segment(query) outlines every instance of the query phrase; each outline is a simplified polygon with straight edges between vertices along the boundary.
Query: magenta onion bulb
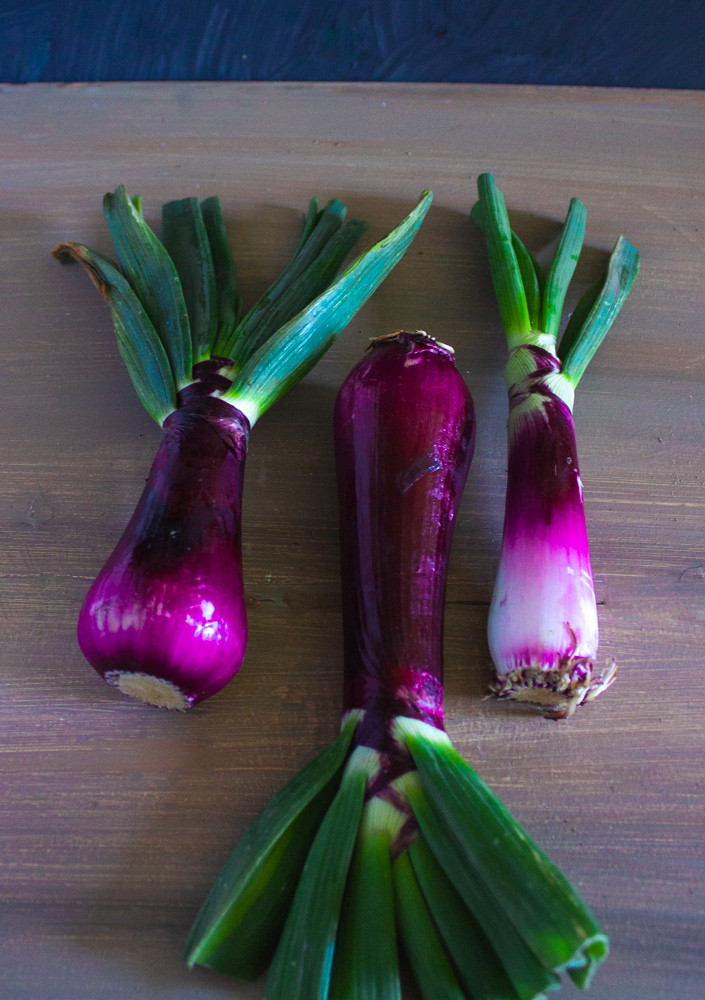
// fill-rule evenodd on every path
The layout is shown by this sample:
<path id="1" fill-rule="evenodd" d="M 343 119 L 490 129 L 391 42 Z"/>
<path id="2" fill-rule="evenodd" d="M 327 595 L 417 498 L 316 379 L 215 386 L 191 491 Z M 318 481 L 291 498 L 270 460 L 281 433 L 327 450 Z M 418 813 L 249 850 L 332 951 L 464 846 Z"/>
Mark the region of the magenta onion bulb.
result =
<path id="1" fill-rule="evenodd" d="M 490 651 L 497 670 L 496 694 L 543 705 L 550 712 L 562 713 L 565 701 L 572 706 L 591 699 L 612 682 L 614 671 L 610 662 L 605 673 L 593 670 L 598 648 L 598 619 L 572 413 L 573 388 L 561 373 L 558 359 L 543 348 L 526 346 L 516 349 L 506 368 L 510 408 L 508 426 L 509 452 L 504 528 L 500 561 L 491 604 L 488 629 Z M 527 378 L 524 373 L 530 363 L 533 372 Z M 512 383 L 515 371 L 520 370 L 520 379 Z"/>
<path id="2" fill-rule="evenodd" d="M 164 246 L 143 220 L 140 201 L 119 188 L 105 198 L 104 207 L 119 258 L 119 266 L 81 244 L 62 243 L 54 253 L 61 260 L 80 260 L 111 307 L 119 346 L 141 401 L 162 428 L 162 439 L 139 503 L 120 541 L 90 589 L 79 617 L 78 640 L 86 659 L 103 678 L 124 693 L 160 707 L 185 710 L 221 690 L 238 671 L 246 651 L 247 629 L 241 558 L 241 520 L 244 467 L 250 430 L 258 418 L 312 367 L 405 252 L 429 207 L 432 195 L 426 191 L 413 211 L 391 234 L 361 255 L 339 278 L 335 275 L 365 226 L 355 221 L 344 223 L 346 207 L 334 200 L 321 210 L 313 199 L 298 248 L 283 274 L 242 319 L 233 261 L 217 199 L 186 199 L 163 206 Z"/>
<path id="3" fill-rule="evenodd" d="M 117 546 L 88 592 L 78 622 L 78 641 L 84 656 L 99 674 L 124 693 L 161 707 L 186 709 L 222 689 L 240 668 L 245 654 L 247 631 L 241 560 L 241 516 L 243 479 L 250 423 L 236 408 L 222 399 L 197 392 L 200 382 L 180 392 L 179 407 L 165 419 L 161 441 L 141 498 Z"/>
<path id="4" fill-rule="evenodd" d="M 533 703 L 551 718 L 564 718 L 609 687 L 615 678 L 616 662 L 610 657 L 602 668 L 598 660 L 598 620 L 573 419 L 574 391 L 590 360 L 616 316 L 638 272 L 639 253 L 621 237 L 617 243 L 606 273 L 578 304 L 559 342 L 559 324 L 566 292 L 581 249 L 585 228 L 585 207 L 573 198 L 548 277 L 510 228 L 503 198 L 490 174 L 478 178 L 480 198 L 471 215 L 486 234 L 492 275 L 510 350 L 504 377 L 509 396 L 507 489 L 501 555 L 488 621 L 488 642 L 496 674 L 493 690 L 498 696 Z"/>

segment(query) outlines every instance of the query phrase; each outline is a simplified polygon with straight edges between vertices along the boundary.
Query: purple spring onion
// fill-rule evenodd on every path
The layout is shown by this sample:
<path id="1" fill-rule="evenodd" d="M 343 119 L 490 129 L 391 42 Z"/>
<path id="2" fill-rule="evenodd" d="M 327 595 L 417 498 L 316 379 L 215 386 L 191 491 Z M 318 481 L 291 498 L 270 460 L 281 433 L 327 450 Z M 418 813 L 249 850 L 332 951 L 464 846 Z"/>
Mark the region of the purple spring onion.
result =
<path id="1" fill-rule="evenodd" d="M 564 718 L 609 687 L 615 678 L 616 662 L 610 658 L 603 669 L 597 668 L 598 621 L 572 412 L 575 388 L 622 305 L 639 271 L 639 253 L 620 236 L 604 276 L 581 298 L 559 342 L 558 333 L 566 292 L 577 262 L 585 233 L 585 207 L 573 198 L 548 277 L 510 228 L 503 197 L 489 173 L 478 178 L 479 200 L 471 215 L 486 235 L 491 271 L 510 351 L 504 377 L 509 396 L 507 493 L 500 563 L 490 609 L 488 629 L 489 645 L 496 673 L 493 691 L 500 697 L 537 704 L 548 717 Z"/>
<path id="2" fill-rule="evenodd" d="M 185 710 L 222 689 L 239 669 L 245 653 L 247 630 L 242 574 L 240 529 L 244 467 L 250 430 L 257 419 L 314 365 L 408 248 L 430 204 L 431 192 L 424 192 L 415 210 L 388 237 L 366 251 L 336 280 L 341 264 L 366 226 L 358 221 L 345 222 L 346 206 L 333 200 L 321 211 L 312 200 L 298 248 L 283 274 L 242 319 L 233 260 L 217 198 L 169 202 L 162 208 L 163 242 L 159 241 L 143 219 L 140 202 L 121 187 L 104 198 L 104 209 L 120 263 L 116 264 L 79 243 L 61 243 L 53 253 L 61 261 L 79 260 L 111 307 L 119 346 L 140 399 L 164 432 L 140 501 L 120 541 L 87 594 L 78 622 L 78 644 L 89 662 L 104 679 L 124 693 L 159 707 Z"/>
<path id="3" fill-rule="evenodd" d="M 224 400 L 207 394 L 208 379 L 180 390 L 178 407 L 164 421 L 161 441 L 139 503 L 119 542 L 89 591 L 78 619 L 78 639 L 82 652 L 94 669 L 122 692 L 161 707 L 185 709 L 219 691 L 239 669 L 245 653 L 247 629 L 242 577 L 240 527 L 244 467 L 250 426 L 243 414 Z"/>
<path id="4" fill-rule="evenodd" d="M 607 940 L 578 895 L 452 745 L 443 727 L 442 627 L 447 564 L 461 494 L 472 457 L 475 429 L 472 401 L 448 348 L 420 332 L 400 332 L 378 339 L 342 385 L 335 408 L 335 439 L 340 508 L 345 658 L 344 711 L 340 737 L 302 770 L 269 804 L 236 846 L 193 925 L 186 947 L 186 962 L 251 980 L 270 966 L 263 995 L 269 1000 L 401 1000 L 398 948 L 401 942 L 424 1000 L 537 1000 L 559 985 L 562 970 L 583 988 L 607 953 Z"/>

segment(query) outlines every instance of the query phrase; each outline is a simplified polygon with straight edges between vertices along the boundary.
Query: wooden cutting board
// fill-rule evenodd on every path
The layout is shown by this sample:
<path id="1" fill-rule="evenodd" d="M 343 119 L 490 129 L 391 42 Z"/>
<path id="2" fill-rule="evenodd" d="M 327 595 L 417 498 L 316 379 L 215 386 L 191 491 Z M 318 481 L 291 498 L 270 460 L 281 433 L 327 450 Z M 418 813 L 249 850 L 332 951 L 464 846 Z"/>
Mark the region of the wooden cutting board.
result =
<path id="1" fill-rule="evenodd" d="M 274 792 L 336 734 L 341 690 L 341 637 L 331 415 L 336 389 L 371 337 L 398 328 L 423 328 L 454 347 L 479 411 L 478 445 L 459 521 L 449 579 L 446 639 L 448 729 L 457 746 L 579 887 L 611 934 L 613 952 L 591 989 L 595 1000 L 699 1000 L 705 992 L 704 854 L 705 632 L 705 93 L 485 86 L 136 83 L 0 87 L 0 339 L 3 366 L 0 503 L 2 623 L 0 973 L 8 1000 L 194 1000 L 259 997 L 262 984 L 244 985 L 202 970 L 188 973 L 179 957 L 187 929 L 232 845 Z M 77 239 L 111 253 L 100 198 L 119 183 L 144 196 L 146 217 L 157 223 L 160 202 L 182 196 L 220 194 L 247 304 L 262 292 L 291 254 L 309 197 L 341 197 L 369 226 L 370 243 L 396 225 L 426 186 L 435 190 L 435 204 L 406 258 L 309 377 L 260 421 L 252 436 L 245 486 L 244 553 L 251 639 L 245 667 L 228 689 L 189 715 L 169 714 L 128 701 L 100 681 L 79 654 L 74 628 L 82 597 L 128 521 L 157 446 L 158 430 L 139 406 L 117 351 L 107 310 L 80 269 L 61 268 L 48 254 L 59 239 Z M 615 687 L 566 723 L 552 723 L 504 703 L 482 700 L 490 674 L 484 629 L 501 536 L 505 464 L 504 343 L 481 236 L 468 221 L 477 174 L 495 172 L 521 238 L 544 259 L 573 194 L 588 206 L 587 242 L 569 305 L 595 279 L 620 232 L 641 250 L 644 265 L 632 295 L 580 386 L 575 412 L 602 629 L 602 652 L 620 663 Z"/>

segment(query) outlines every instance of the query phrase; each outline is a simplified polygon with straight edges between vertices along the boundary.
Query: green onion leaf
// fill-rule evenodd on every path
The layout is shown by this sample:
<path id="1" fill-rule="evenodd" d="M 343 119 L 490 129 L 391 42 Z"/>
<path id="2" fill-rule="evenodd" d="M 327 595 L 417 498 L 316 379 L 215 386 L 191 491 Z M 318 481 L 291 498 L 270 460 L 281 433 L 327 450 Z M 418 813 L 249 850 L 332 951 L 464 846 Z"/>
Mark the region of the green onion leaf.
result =
<path id="1" fill-rule="evenodd" d="M 542 305 L 539 327 L 544 333 L 557 337 L 566 294 L 582 248 L 585 233 L 586 211 L 584 204 L 577 198 L 572 198 L 566 218 L 548 275 Z"/>
<path id="2" fill-rule="evenodd" d="M 358 829 L 367 779 L 378 766 L 378 754 L 369 748 L 357 747 L 348 761 L 336 796 L 321 823 L 308 855 L 283 932 L 269 971 L 264 994 L 267 1000 L 299 1000 L 303 997 L 326 1000 L 329 992 L 333 958 L 346 880 Z"/>
<path id="3" fill-rule="evenodd" d="M 562 335 L 557 353 L 559 360 L 563 361 L 574 345 L 582 329 L 599 296 L 607 277 L 606 269 L 595 283 L 586 290 L 577 303 L 573 311 Z"/>
<path id="4" fill-rule="evenodd" d="M 545 279 L 539 263 L 516 235 L 512 231 L 512 244 L 518 263 L 524 287 L 531 326 L 533 330 L 539 329 L 542 296 L 545 285 Z"/>
<path id="5" fill-rule="evenodd" d="M 483 229 L 486 239 L 492 279 L 510 349 L 522 343 L 525 336 L 532 328 L 522 274 L 512 240 L 512 233 L 503 196 L 498 189 L 493 175 L 486 173 L 478 176 L 478 191 L 482 208 Z"/>
<path id="6" fill-rule="evenodd" d="M 536 994 L 520 993 L 514 989 L 481 926 L 464 905 L 462 899 L 429 848 L 423 836 L 419 833 L 409 849 L 410 858 L 424 897 L 464 988 L 476 1000 L 528 1000 Z"/>
<path id="7" fill-rule="evenodd" d="M 376 830 L 366 831 L 363 819 L 348 880 L 344 902 L 341 924 L 336 944 L 330 1000 L 401 1000 L 401 995 L 396 944 L 394 901 L 390 855 L 390 838 L 388 832 Z"/>
<path id="8" fill-rule="evenodd" d="M 242 362 L 249 353 L 248 338 L 256 331 L 272 306 L 277 300 L 306 268 L 313 262 L 328 240 L 342 225 L 347 213 L 346 205 L 337 200 L 330 200 L 323 211 L 307 216 L 301 238 L 291 259 L 279 276 L 243 318 L 238 327 L 237 334 L 239 345 L 238 357 Z"/>
<path id="9" fill-rule="evenodd" d="M 530 323 L 532 329 L 538 329 L 541 304 L 541 299 L 545 285 L 545 278 L 540 264 L 513 230 L 511 234 L 512 246 L 516 256 L 526 297 Z M 485 231 L 484 216 L 481 202 L 477 201 L 470 212 L 471 219 L 484 234 Z"/>
<path id="10" fill-rule="evenodd" d="M 315 197 L 310 200 L 308 211 L 304 219 L 299 245 L 296 252 L 298 252 L 307 240 L 320 217 L 318 209 L 319 200 Z"/>
<path id="11" fill-rule="evenodd" d="M 488 887 L 478 875 L 458 842 L 418 777 L 415 781 L 405 780 L 404 788 L 424 837 L 435 857 L 460 895 L 465 906 L 482 927 L 502 965 L 518 996 L 525 1000 L 542 998 L 546 990 L 558 988 L 560 980 L 531 950 L 512 922 L 510 917 L 497 903 Z M 470 824 L 476 822 L 471 811 L 466 820 Z"/>
<path id="12" fill-rule="evenodd" d="M 124 186 L 120 185 L 113 194 L 106 194 L 103 202 L 104 212 L 116 249 L 121 266 L 144 308 L 160 338 L 170 362 L 177 389 L 189 384 L 192 378 L 192 350 L 188 314 L 176 268 L 169 255 L 127 195 Z"/>
<path id="13" fill-rule="evenodd" d="M 407 851 L 398 857 L 393 866 L 393 874 L 397 914 L 404 948 L 415 975 L 416 980 L 425 1000 L 468 1000 L 459 984 L 421 892 Z"/>
<path id="14" fill-rule="evenodd" d="M 199 203 L 195 197 L 167 202 L 162 207 L 162 242 L 177 270 L 187 308 L 192 343 L 194 364 L 210 357 L 210 350 L 216 336 L 218 324 L 218 306 L 214 265 L 211 249 Z"/>
<path id="15" fill-rule="evenodd" d="M 160 424 L 176 408 L 176 391 L 169 361 L 160 339 L 141 303 L 126 279 L 112 262 L 100 254 L 81 244 L 65 242 L 58 245 L 52 253 L 55 258 L 63 263 L 78 261 L 83 265 L 93 282 L 110 306 L 120 352 L 126 365 L 136 391 L 147 412 Z"/>
<path id="16" fill-rule="evenodd" d="M 423 193 L 415 209 L 392 233 L 366 251 L 322 294 L 297 316 L 286 324 L 254 353 L 223 397 L 246 412 L 251 424 L 292 386 L 307 374 L 324 351 L 340 333 L 402 257 L 413 239 L 431 203 L 432 195 L 429 191 Z"/>
<path id="17" fill-rule="evenodd" d="M 329 287 L 350 251 L 367 227 L 365 222 L 351 220 L 340 227 L 328 240 L 316 259 L 271 303 L 255 328 L 249 333 L 246 343 L 247 357 L 251 356 L 257 348 L 268 341 L 274 333 L 296 316 Z M 240 351 L 235 354 L 240 357 Z"/>
<path id="18" fill-rule="evenodd" d="M 607 954 L 607 940 L 584 902 L 562 873 L 539 848 L 479 776 L 452 747 L 449 740 L 433 732 L 430 737 L 417 726 L 409 725 L 403 720 L 403 738 L 410 750 L 429 801 L 433 803 L 435 813 L 457 843 L 468 866 L 534 953 L 548 969 L 585 968 L 586 983 Z M 460 888 L 456 873 L 449 872 L 420 818 L 423 834 L 454 884 Z M 496 949 L 497 944 L 487 924 L 482 922 Z M 512 980 L 512 970 L 504 963 Z M 412 808 L 417 809 L 410 793 Z"/>
<path id="19" fill-rule="evenodd" d="M 559 357 L 563 364 L 563 371 L 576 386 L 579 382 L 594 354 L 610 328 L 625 301 L 638 274 L 640 265 L 640 254 L 627 240 L 620 236 L 611 255 L 606 274 L 603 280 L 588 290 L 580 300 L 567 326 L 560 344 Z"/>
<path id="20" fill-rule="evenodd" d="M 270 961 L 280 935 L 315 832 L 337 791 L 340 771 L 347 755 L 357 719 L 349 716 L 336 741 L 311 762 L 280 791 L 250 827 L 235 848 L 202 908 L 190 932 L 185 949 L 187 965 L 204 965 L 240 978 L 251 979 L 260 974 Z"/>
<path id="21" fill-rule="evenodd" d="M 236 269 L 222 214 L 219 198 L 214 196 L 201 202 L 201 212 L 210 246 L 215 275 L 217 300 L 217 326 L 216 337 L 210 345 L 210 353 L 217 355 L 216 345 L 220 342 L 228 342 L 240 318 L 241 300 L 237 286 Z"/>
<path id="22" fill-rule="evenodd" d="M 225 345 L 228 349 L 227 357 L 232 357 L 239 368 L 281 325 L 291 319 L 328 286 L 343 261 L 340 257 L 336 268 L 324 282 L 310 289 L 307 297 L 298 290 L 300 279 L 316 261 L 327 261 L 329 240 L 340 230 L 347 213 L 346 206 L 337 200 L 330 200 L 323 210 L 307 217 L 300 242 L 290 262 L 273 284 L 242 320 L 236 331 L 233 339 L 237 346 Z M 356 223 L 358 234 L 364 223 Z"/>

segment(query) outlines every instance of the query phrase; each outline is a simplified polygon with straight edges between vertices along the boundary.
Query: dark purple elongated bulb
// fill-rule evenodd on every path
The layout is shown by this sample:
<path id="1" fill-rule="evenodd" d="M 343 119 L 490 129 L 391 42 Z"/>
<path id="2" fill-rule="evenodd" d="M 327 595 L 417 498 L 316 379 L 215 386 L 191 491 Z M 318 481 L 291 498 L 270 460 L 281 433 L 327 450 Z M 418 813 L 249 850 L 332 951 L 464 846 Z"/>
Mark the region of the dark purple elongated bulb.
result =
<path id="1" fill-rule="evenodd" d="M 474 410 L 470 393 L 455 366 L 451 350 L 421 332 L 400 332 L 376 340 L 342 385 L 335 408 L 335 440 L 340 512 L 344 626 L 345 710 L 363 709 L 365 714 L 356 736 L 359 742 L 381 750 L 389 747 L 389 720 L 401 714 L 443 727 L 443 617 L 448 558 L 458 507 L 473 454 L 475 434 Z"/>
<path id="2" fill-rule="evenodd" d="M 213 376 L 181 390 L 178 407 L 164 421 L 161 442 L 139 503 L 116 548 L 89 591 L 79 617 L 78 637 L 81 650 L 97 672 L 125 693 L 163 707 L 187 709 L 222 689 L 240 668 L 245 652 L 247 633 L 241 562 L 241 517 L 243 477 L 249 432 L 248 419 L 230 403 L 207 394 L 213 387 Z M 197 365 L 195 373 L 216 363 L 217 359 Z"/>
<path id="3" fill-rule="evenodd" d="M 250 980 L 270 965 L 264 992 L 265 1000 L 402 1000 L 397 941 L 401 942 L 424 997 L 541 998 L 559 985 L 558 970 L 566 970 L 580 987 L 586 986 L 608 950 L 607 939 L 577 893 L 454 748 L 443 726 L 442 624 L 448 557 L 461 494 L 472 456 L 475 428 L 472 400 L 447 348 L 420 332 L 399 332 L 376 341 L 342 386 L 336 403 L 334 425 L 341 529 L 345 678 L 344 713 L 340 736 L 278 793 L 236 846 L 193 925 L 186 947 L 186 961 Z"/>

